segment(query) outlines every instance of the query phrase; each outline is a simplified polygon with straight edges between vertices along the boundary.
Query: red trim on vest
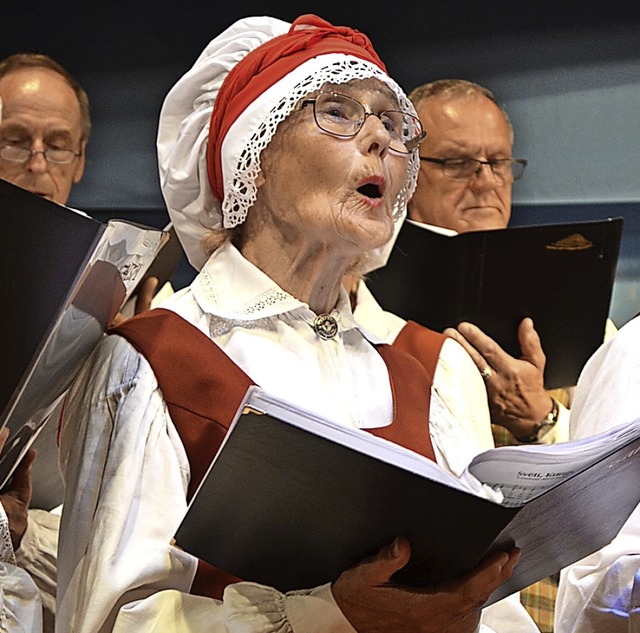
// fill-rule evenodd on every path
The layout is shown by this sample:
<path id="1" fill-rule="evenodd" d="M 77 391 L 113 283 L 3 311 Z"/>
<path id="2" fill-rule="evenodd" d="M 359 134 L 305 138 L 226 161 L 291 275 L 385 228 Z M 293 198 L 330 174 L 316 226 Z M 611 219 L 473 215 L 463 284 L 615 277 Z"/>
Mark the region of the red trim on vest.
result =
<path id="1" fill-rule="evenodd" d="M 158 309 L 139 314 L 107 332 L 122 335 L 148 360 L 154 372 L 171 417 L 183 442 L 188 457 L 191 470 L 191 477 L 187 493 L 187 500 L 191 499 L 217 451 L 248 388 L 254 383 L 216 344 L 194 326 L 173 312 L 165 309 Z M 225 398 L 217 397 L 224 392 Z"/>
<path id="2" fill-rule="evenodd" d="M 255 383 L 209 337 L 172 311 L 156 309 L 138 315 L 109 330 L 109 334 L 119 334 L 128 340 L 150 362 L 172 419 L 184 445 L 191 467 L 191 476 L 186 499 L 191 499 L 221 443 L 249 386 Z M 436 367 L 427 368 L 416 358 L 395 346 L 382 345 L 377 348 L 388 368 L 394 403 L 394 420 L 390 426 L 367 430 L 376 435 L 415 451 L 431 459 L 435 459 L 428 428 L 431 379 Z M 190 593 L 221 599 L 224 587 L 239 579 L 200 560 Z M 409 339 L 415 343 L 430 337 L 412 327 L 409 333 L 415 335 Z M 215 397 L 224 392 L 225 398 Z M 429 331 L 415 324 L 420 330 Z"/>
<path id="3" fill-rule="evenodd" d="M 430 408 L 431 381 L 426 370 L 417 359 L 406 353 L 389 345 L 381 345 L 376 348 L 385 362 L 389 372 L 394 404 L 394 418 L 391 424 L 385 427 L 365 429 L 374 435 L 388 440 L 418 453 L 435 461 L 435 455 L 431 441 L 428 424 Z"/>
<path id="4" fill-rule="evenodd" d="M 198 563 L 195 575 L 189 593 L 194 595 L 213 598 L 221 601 L 226 587 L 243 580 L 233 575 L 202 560 L 198 559 Z"/>
<path id="5" fill-rule="evenodd" d="M 418 360 L 427 372 L 429 379 L 429 385 L 433 383 L 436 368 L 443 344 L 447 337 L 443 334 L 429 329 L 413 321 L 408 321 L 394 342 L 393 347 L 409 354 Z"/>

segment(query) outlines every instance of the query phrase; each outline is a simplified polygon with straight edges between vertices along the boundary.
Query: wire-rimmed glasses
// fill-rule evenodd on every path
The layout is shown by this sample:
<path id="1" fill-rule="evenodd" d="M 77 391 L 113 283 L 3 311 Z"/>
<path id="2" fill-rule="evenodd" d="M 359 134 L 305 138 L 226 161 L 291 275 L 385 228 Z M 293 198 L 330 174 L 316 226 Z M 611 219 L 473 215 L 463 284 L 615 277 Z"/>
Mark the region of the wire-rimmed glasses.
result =
<path id="1" fill-rule="evenodd" d="M 415 150 L 425 136 L 419 119 L 411 114 L 396 110 L 384 110 L 380 112 L 367 111 L 364 105 L 352 97 L 331 91 L 318 93 L 314 98 L 301 100 L 300 107 L 312 104 L 315 122 L 319 128 L 328 133 L 341 138 L 349 138 L 355 136 L 363 126 L 368 116 L 372 115 L 378 117 L 390 136 L 389 149 L 401 154 L 408 154 Z"/>
<path id="2" fill-rule="evenodd" d="M 37 154 L 42 154 L 48 163 L 57 164 L 69 164 L 77 157 L 81 156 L 80 152 L 77 153 L 70 149 L 50 147 L 43 150 L 35 150 L 23 146 L 15 145 L 5 145 L 0 147 L 0 158 L 6 161 L 15 163 L 24 164 Z"/>

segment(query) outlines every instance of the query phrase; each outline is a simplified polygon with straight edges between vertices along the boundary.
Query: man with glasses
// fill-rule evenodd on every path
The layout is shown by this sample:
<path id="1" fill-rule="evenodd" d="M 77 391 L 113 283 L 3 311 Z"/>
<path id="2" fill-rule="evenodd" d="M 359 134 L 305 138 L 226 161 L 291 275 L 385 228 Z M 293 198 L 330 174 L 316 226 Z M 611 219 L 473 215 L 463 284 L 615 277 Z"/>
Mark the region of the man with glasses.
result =
<path id="1" fill-rule="evenodd" d="M 420 147 L 421 167 L 416 190 L 408 206 L 408 219 L 430 230 L 450 235 L 469 231 L 507 228 L 511 215 L 512 185 L 523 175 L 527 160 L 512 157 L 514 133 L 507 113 L 497 102 L 491 91 L 475 83 L 458 79 L 444 79 L 425 84 L 413 90 L 409 96 L 414 104 L 427 135 Z M 556 392 L 553 398 L 544 388 L 543 372 L 545 359 L 539 339 L 530 319 L 525 319 L 518 330 L 523 355 L 519 360 L 510 356 L 474 326 L 465 323 L 459 330 L 450 329 L 446 332 L 464 345 L 485 378 L 493 421 L 514 435 L 495 427 L 494 432 L 498 444 L 513 443 L 513 436 L 524 442 L 540 441 L 549 442 L 567 439 L 568 416 Z"/>
<path id="2" fill-rule="evenodd" d="M 61 64 L 44 54 L 32 53 L 18 53 L 0 60 L 0 178 L 24 189 L 60 204 L 66 204 L 73 186 L 82 180 L 85 164 L 85 150 L 91 131 L 91 121 L 88 95 L 79 83 Z M 37 584 L 44 608 L 43 631 L 54 631 L 59 515 L 57 509 L 52 512 L 28 508 L 31 495 L 31 465 L 23 464 L 18 485 L 0 495 L 0 502 L 6 512 L 17 564 L 28 571 Z M 136 313 L 149 309 L 158 281 L 151 277 L 143 283 L 135 307 Z M 55 443 L 56 425 L 49 422 L 35 443 L 42 450 L 58 450 Z M 38 460 L 34 467 L 42 466 L 35 481 L 59 480 L 60 474 L 45 470 L 49 463 Z M 119 314 L 114 323 L 125 318 Z M 0 527 L 3 513 L 0 508 Z"/>
<path id="3" fill-rule="evenodd" d="M 81 180 L 85 165 L 85 149 L 91 130 L 88 96 L 74 78 L 59 64 L 45 55 L 25 53 L 13 55 L 0 62 L 0 177 L 31 192 L 62 204 L 67 202 L 73 185 Z"/>
<path id="4" fill-rule="evenodd" d="M 85 149 L 91 130 L 88 98 L 86 92 L 64 67 L 46 55 L 30 53 L 17 53 L 0 61 L 0 178 L 35 194 L 61 204 L 67 203 L 72 187 L 82 179 L 85 163 Z M 15 476 L 10 490 L 5 490 L 0 499 L 7 517 L 18 566 L 27 570 L 39 588 L 44 610 L 44 630 L 53 630 L 53 615 L 55 611 L 56 557 L 59 516 L 55 513 L 29 508 L 31 485 L 30 466 L 17 482 Z M 19 620 L 19 630 L 31 630 L 25 620 L 28 616 L 27 601 L 21 598 L 22 607 L 13 616 Z M 48 445 L 56 451 L 55 440 L 47 434 Z M 38 630 L 38 623 L 34 621 L 33 630 Z M 37 600 L 37 591 L 29 596 Z M 16 567 L 15 576 L 22 572 Z"/>
<path id="5" fill-rule="evenodd" d="M 418 222 L 460 233 L 468 231 L 507 228 L 511 213 L 511 194 L 513 181 L 522 176 L 527 161 L 512 157 L 514 132 L 507 114 L 489 90 L 466 80 L 439 80 L 419 86 L 409 95 L 416 108 L 427 135 L 420 147 L 421 168 L 418 187 L 409 205 L 409 217 Z"/>

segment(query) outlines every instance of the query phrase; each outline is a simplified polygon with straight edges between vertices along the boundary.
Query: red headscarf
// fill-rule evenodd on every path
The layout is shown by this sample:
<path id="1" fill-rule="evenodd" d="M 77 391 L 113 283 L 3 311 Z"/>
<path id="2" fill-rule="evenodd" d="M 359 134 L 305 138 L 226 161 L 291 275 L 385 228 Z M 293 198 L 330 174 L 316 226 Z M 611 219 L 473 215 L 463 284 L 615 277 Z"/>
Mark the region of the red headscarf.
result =
<path id="1" fill-rule="evenodd" d="M 386 68 L 374 50 L 368 37 L 359 31 L 346 27 L 336 27 L 314 14 L 299 16 L 293 23 L 288 33 L 274 38 L 252 51 L 233 68 L 225 79 L 217 96 L 211 118 L 208 140 L 207 157 L 208 176 L 212 190 L 218 200 L 223 200 L 222 166 L 220 148 L 229 129 L 244 110 L 260 95 L 304 62 L 324 54 L 341 53 L 362 59 L 377 66 L 386 73 Z"/>

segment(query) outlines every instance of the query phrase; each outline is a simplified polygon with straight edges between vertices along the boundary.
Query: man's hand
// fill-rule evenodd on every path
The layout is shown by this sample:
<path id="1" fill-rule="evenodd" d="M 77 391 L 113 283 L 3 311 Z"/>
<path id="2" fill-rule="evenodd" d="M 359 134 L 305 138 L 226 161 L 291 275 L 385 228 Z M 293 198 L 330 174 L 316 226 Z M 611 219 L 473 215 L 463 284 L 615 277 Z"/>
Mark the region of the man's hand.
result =
<path id="1" fill-rule="evenodd" d="M 159 279 L 152 276 L 147 278 L 140 284 L 140 288 L 138 289 L 134 312 L 136 314 L 138 314 L 150 310 L 152 301 L 158 289 Z"/>
<path id="2" fill-rule="evenodd" d="M 27 527 L 28 519 L 28 510 L 32 494 L 31 471 L 32 464 L 36 456 L 36 450 L 29 449 L 13 473 L 9 487 L 5 493 L 0 495 L 0 499 L 8 519 L 9 529 L 14 550 L 17 550 Z M 6 426 L 0 433 L 0 452 L 9 434 L 9 430 Z"/>
<path id="3" fill-rule="evenodd" d="M 137 293 L 134 311 L 135 315 L 151 309 L 152 300 L 156 293 L 159 280 L 155 277 L 152 276 L 147 278 L 141 283 Z M 110 327 L 115 327 L 121 324 L 127 318 L 119 311 L 110 324 Z"/>
<path id="4" fill-rule="evenodd" d="M 492 421 L 506 428 L 517 438 L 529 437 L 534 433 L 538 424 L 552 411 L 553 401 L 544 388 L 544 370 L 546 359 L 539 337 L 530 318 L 524 318 L 518 329 L 518 338 L 522 353 L 519 359 L 510 356 L 492 339 L 477 327 L 469 323 L 460 323 L 458 329 L 448 328 L 443 332 L 463 345 L 485 378 Z"/>
<path id="5" fill-rule="evenodd" d="M 375 556 L 342 573 L 331 588 L 336 602 L 353 627 L 360 633 L 469 633 L 476 631 L 480 618 L 481 608 L 494 590 L 509 578 L 520 556 L 519 550 L 494 554 L 478 565 L 471 573 L 456 581 L 429 588 L 417 588 L 399 587 L 391 583 L 391 576 L 409 562 L 411 551 L 409 542 L 403 538 L 397 538 L 393 544 L 383 549 Z"/>

